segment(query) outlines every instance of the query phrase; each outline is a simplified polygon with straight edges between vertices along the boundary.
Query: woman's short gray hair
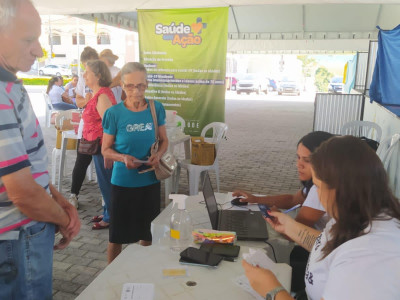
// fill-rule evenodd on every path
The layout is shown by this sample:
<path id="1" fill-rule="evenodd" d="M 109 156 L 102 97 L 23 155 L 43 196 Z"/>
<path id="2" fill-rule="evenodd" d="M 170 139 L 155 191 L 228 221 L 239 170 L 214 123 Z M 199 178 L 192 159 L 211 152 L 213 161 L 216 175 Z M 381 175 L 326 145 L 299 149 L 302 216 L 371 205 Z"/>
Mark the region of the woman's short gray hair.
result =
<path id="1" fill-rule="evenodd" d="M 0 31 L 2 31 L 8 27 L 16 16 L 19 5 L 24 2 L 33 3 L 29 0 L 0 0 Z"/>
<path id="2" fill-rule="evenodd" d="M 138 62 L 128 62 L 122 67 L 121 72 L 121 80 L 125 79 L 124 78 L 124 75 L 136 72 L 141 72 L 145 73 L 147 79 L 147 71 L 144 65 Z"/>

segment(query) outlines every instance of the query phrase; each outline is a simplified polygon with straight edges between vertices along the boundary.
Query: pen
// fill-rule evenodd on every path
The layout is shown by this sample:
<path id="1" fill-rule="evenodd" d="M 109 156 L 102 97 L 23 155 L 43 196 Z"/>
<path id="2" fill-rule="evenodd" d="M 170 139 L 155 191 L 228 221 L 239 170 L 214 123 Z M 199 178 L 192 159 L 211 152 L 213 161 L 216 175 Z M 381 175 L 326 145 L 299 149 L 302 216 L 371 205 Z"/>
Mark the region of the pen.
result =
<path id="1" fill-rule="evenodd" d="M 282 213 L 286 213 L 285 214 L 300 207 L 301 205 L 302 204 L 298 204 L 293 207 L 282 212 Z"/>

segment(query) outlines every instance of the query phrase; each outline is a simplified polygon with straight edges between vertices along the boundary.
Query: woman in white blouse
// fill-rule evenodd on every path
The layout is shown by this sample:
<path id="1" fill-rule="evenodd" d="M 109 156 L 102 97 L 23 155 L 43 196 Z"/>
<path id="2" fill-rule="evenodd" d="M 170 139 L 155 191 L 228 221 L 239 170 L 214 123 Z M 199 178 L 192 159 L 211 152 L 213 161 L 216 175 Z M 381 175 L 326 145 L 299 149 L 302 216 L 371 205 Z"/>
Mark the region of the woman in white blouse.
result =
<path id="1" fill-rule="evenodd" d="M 309 300 L 353 299 L 374 300 L 378 299 L 393 300 L 400 300 L 400 203 L 393 195 L 389 187 L 386 173 L 380 160 L 374 151 L 363 140 L 350 136 L 335 137 L 322 144 L 311 156 L 313 182 L 317 186 L 320 202 L 332 218 L 322 233 L 314 229 L 299 223 L 288 216 L 278 212 L 271 212 L 274 220 L 267 220 L 275 230 L 288 236 L 301 246 L 311 252 L 305 275 L 306 291 Z M 277 300 L 292 299 L 289 293 L 281 289 L 281 285 L 272 272 L 249 264 L 243 259 L 243 266 L 251 285 L 261 296 Z"/>
<path id="2" fill-rule="evenodd" d="M 62 87 L 62 79 L 61 79 L 57 76 L 53 76 L 49 81 L 47 89 L 47 94 L 48 94 L 54 109 L 60 110 L 64 110 L 75 109 L 77 108 L 75 104 L 73 103 L 72 99 L 70 99 L 68 95 L 68 91 L 65 91 Z"/>

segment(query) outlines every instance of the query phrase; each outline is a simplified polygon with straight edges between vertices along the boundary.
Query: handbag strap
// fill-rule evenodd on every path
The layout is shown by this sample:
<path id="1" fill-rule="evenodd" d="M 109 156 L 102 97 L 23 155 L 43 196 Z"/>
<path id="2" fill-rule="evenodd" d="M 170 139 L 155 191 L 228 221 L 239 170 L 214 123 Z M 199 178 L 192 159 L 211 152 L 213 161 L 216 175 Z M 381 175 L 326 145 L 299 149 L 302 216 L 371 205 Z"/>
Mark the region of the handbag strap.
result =
<path id="1" fill-rule="evenodd" d="M 155 134 L 157 142 L 159 138 L 158 133 L 158 125 L 156 113 L 154 102 L 154 100 L 149 100 L 149 103 L 152 116 L 155 129 Z"/>

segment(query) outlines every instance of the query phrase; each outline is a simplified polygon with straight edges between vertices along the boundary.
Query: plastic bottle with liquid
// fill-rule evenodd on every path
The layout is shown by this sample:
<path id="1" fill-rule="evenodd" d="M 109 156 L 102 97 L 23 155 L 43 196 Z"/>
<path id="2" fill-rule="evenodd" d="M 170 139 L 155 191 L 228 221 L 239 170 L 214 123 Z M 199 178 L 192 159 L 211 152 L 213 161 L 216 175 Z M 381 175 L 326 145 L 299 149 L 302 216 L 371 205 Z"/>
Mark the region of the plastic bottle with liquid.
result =
<path id="1" fill-rule="evenodd" d="M 191 244 L 192 236 L 192 222 L 191 218 L 185 207 L 187 195 L 175 195 L 174 200 L 177 204 L 177 210 L 172 214 L 170 222 L 170 247 L 172 251 L 176 252 L 180 252 L 187 248 Z"/>

